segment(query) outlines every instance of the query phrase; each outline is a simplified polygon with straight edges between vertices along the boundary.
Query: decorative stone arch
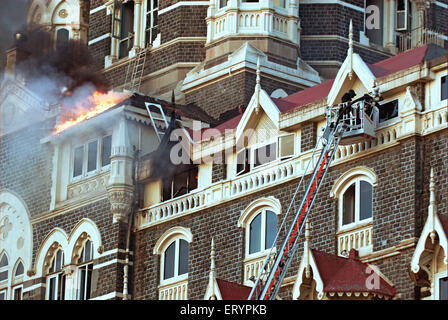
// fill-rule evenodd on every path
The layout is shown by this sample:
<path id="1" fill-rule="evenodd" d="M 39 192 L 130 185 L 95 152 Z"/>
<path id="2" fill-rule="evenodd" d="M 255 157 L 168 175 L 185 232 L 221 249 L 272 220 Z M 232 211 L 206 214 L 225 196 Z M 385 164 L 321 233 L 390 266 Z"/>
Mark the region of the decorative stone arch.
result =
<path id="1" fill-rule="evenodd" d="M 341 192 L 353 179 L 362 177 L 374 186 L 378 185 L 377 184 L 377 176 L 375 172 L 371 169 L 365 166 L 358 166 L 347 171 L 342 174 L 335 182 L 330 192 L 330 197 L 335 198 L 339 196 Z"/>
<path id="2" fill-rule="evenodd" d="M 102 252 L 103 248 L 101 237 L 101 233 L 95 223 L 91 220 L 87 218 L 83 218 L 72 230 L 68 239 L 68 247 L 65 255 L 71 259 L 66 262 L 69 263 L 74 264 L 77 262 L 80 253 L 86 241 L 88 240 L 92 241 L 94 250 L 93 251 L 93 259 L 99 258 Z"/>
<path id="3" fill-rule="evenodd" d="M 437 214 L 429 214 L 426 222 L 419 239 L 411 261 L 411 268 L 412 272 L 417 273 L 421 270 L 420 261 L 424 252 L 427 250 L 427 242 L 434 244 L 437 240 L 439 246 L 443 249 L 444 257 L 444 264 L 448 265 L 448 239 L 443 229 L 443 227 Z M 427 274 L 430 276 L 432 274 Z M 427 270 L 424 271 L 428 272 Z"/>
<path id="4" fill-rule="evenodd" d="M 0 234 L 0 250 L 5 249 L 8 254 L 9 263 L 14 262 L 21 258 L 25 268 L 30 268 L 33 248 L 32 230 L 32 226 L 30 222 L 29 211 L 25 202 L 19 196 L 8 190 L 0 190 L 0 230 L 3 230 Z"/>
<path id="5" fill-rule="evenodd" d="M 64 261 L 69 247 L 67 234 L 60 228 L 55 228 L 49 233 L 43 241 L 37 253 L 34 267 L 34 271 L 37 277 L 41 277 L 46 275 L 54 254 L 58 249 L 62 249 L 64 252 Z"/>
<path id="6" fill-rule="evenodd" d="M 22 259 L 20 257 L 15 263 L 12 269 L 11 278 L 11 282 L 14 284 L 18 283 L 23 282 L 26 275 L 26 272 L 25 265 Z M 19 278 L 18 279 L 15 275 L 17 269 L 20 264 L 22 264 L 24 271 L 23 276 Z"/>
<path id="7" fill-rule="evenodd" d="M 157 241 L 154 247 L 153 252 L 154 255 L 161 255 L 168 246 L 174 239 L 179 238 L 186 240 L 189 243 L 191 243 L 193 239 L 193 236 L 190 229 L 178 226 L 171 228 L 164 232 L 162 235 Z"/>
<path id="8" fill-rule="evenodd" d="M 281 211 L 281 204 L 279 200 L 272 196 L 261 198 L 252 202 L 247 206 L 245 210 L 243 210 L 239 219 L 238 220 L 238 227 L 246 228 L 247 226 L 254 217 L 257 212 L 262 209 L 268 208 L 272 211 L 277 215 L 280 215 Z"/>

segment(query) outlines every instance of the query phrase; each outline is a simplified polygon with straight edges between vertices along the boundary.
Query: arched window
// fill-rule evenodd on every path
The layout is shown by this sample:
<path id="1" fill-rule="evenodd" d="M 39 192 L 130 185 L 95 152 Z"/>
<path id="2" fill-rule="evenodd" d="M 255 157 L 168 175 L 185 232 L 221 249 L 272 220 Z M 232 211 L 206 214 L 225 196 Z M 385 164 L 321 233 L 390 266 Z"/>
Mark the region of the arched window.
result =
<path id="1" fill-rule="evenodd" d="M 81 251 L 79 260 L 78 261 L 78 287 L 79 291 L 78 300 L 86 300 L 90 299 L 91 289 L 91 278 L 93 267 L 93 243 L 88 239 L 85 243 Z"/>
<path id="2" fill-rule="evenodd" d="M 8 258 L 6 254 L 7 253 L 3 253 L 0 259 L 0 283 L 5 282 L 8 280 L 9 269 L 9 265 Z"/>
<path id="3" fill-rule="evenodd" d="M 183 239 L 179 238 L 173 241 L 165 250 L 162 255 L 162 259 L 163 281 L 168 281 L 183 278 L 187 275 L 188 271 L 188 266 L 189 246 L 188 242 Z"/>
<path id="4" fill-rule="evenodd" d="M 363 166 L 350 169 L 340 176 L 335 182 L 330 194 L 338 203 L 338 231 L 337 236 L 338 250 L 338 254 L 345 257 L 352 248 L 357 249 L 360 256 L 366 255 L 372 252 L 373 248 L 372 237 L 373 226 L 372 221 L 374 208 L 373 205 L 374 187 L 377 181 L 377 176 L 370 168 Z"/>
<path id="5" fill-rule="evenodd" d="M 58 249 L 54 254 L 47 276 L 47 300 L 64 300 L 65 296 L 65 276 L 62 271 L 62 268 L 64 264 L 64 254 L 62 249 Z"/>
<path id="6" fill-rule="evenodd" d="M 362 222 L 369 221 L 372 217 L 373 186 L 370 182 L 361 177 L 354 180 L 342 190 L 342 196 L 340 197 L 341 203 L 340 225 L 342 228 Z"/>
<path id="7" fill-rule="evenodd" d="M 69 40 L 69 32 L 67 29 L 63 28 L 62 28 L 58 30 L 56 34 L 56 45 L 58 49 L 63 47 L 66 46 Z"/>
<path id="8" fill-rule="evenodd" d="M 24 267 L 23 263 L 20 259 L 16 264 L 16 265 L 13 278 L 12 297 L 13 300 L 22 300 L 23 291 L 23 287 L 24 271 Z"/>
<path id="9" fill-rule="evenodd" d="M 190 229 L 181 227 L 173 227 L 165 232 L 158 240 L 154 247 L 153 253 L 160 256 L 160 275 L 159 298 L 161 300 L 183 300 L 187 299 L 188 289 L 188 275 L 189 245 L 193 238 Z"/>
<path id="10" fill-rule="evenodd" d="M 275 238 L 277 231 L 277 218 L 275 213 L 270 210 L 264 209 L 254 217 L 250 223 L 248 230 L 247 228 L 249 242 L 248 245 L 248 254 L 250 255 L 265 251 L 266 250 L 272 248 Z"/>

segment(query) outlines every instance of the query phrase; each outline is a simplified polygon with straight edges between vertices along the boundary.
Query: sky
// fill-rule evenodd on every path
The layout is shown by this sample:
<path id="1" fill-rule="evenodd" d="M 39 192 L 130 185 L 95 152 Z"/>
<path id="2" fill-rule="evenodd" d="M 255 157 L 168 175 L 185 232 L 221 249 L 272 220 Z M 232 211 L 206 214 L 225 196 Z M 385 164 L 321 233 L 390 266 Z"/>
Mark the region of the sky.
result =
<path id="1" fill-rule="evenodd" d="M 26 12 L 27 6 L 30 0 L 0 0 L 0 70 L 3 69 L 5 61 L 5 51 L 13 46 L 14 42 L 14 35 L 16 31 L 25 25 L 26 19 Z"/>

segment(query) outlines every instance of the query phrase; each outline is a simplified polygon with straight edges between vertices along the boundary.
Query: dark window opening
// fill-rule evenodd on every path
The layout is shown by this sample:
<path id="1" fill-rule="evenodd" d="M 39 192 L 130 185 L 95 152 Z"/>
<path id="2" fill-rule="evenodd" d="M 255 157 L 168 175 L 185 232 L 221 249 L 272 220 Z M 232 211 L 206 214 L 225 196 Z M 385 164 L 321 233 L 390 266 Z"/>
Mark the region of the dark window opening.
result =
<path id="1" fill-rule="evenodd" d="M 69 32 L 67 29 L 63 28 L 61 29 L 59 29 L 56 34 L 56 47 L 58 50 L 63 48 L 66 46 L 67 46 L 69 39 Z"/>
<path id="2" fill-rule="evenodd" d="M 441 100 L 443 100 L 448 99 L 448 85 L 447 76 L 443 76 L 441 79 Z"/>
<path id="3" fill-rule="evenodd" d="M 158 17 L 158 1 L 156 0 L 147 0 L 146 24 L 146 29 L 145 31 L 146 35 L 145 39 L 146 43 L 152 43 L 155 39 L 157 35 Z"/>
<path id="4" fill-rule="evenodd" d="M 198 187 L 198 167 L 196 166 L 192 168 L 184 171 L 175 173 L 173 177 L 162 179 L 162 197 L 164 201 L 184 195 L 194 190 Z"/>
<path id="5" fill-rule="evenodd" d="M 189 247 L 188 242 L 180 238 L 179 243 L 180 247 L 179 250 L 179 254 L 178 271 L 178 275 L 180 275 L 188 273 L 188 265 Z"/>
<path id="6" fill-rule="evenodd" d="M 369 183 L 365 181 L 361 181 L 360 184 L 360 220 L 362 220 L 367 219 L 372 217 L 372 185 Z"/>
<path id="7" fill-rule="evenodd" d="M 261 226 L 262 214 L 258 214 L 253 220 L 250 224 L 250 228 L 249 235 L 250 233 L 249 242 L 249 254 L 255 253 L 261 251 Z"/>
<path id="8" fill-rule="evenodd" d="M 175 256 L 175 242 L 171 243 L 165 251 L 164 258 L 164 280 L 174 277 Z"/>
<path id="9" fill-rule="evenodd" d="M 398 116 L 398 99 L 391 101 L 384 104 L 380 105 L 379 110 L 379 122 L 381 123 L 396 117 Z"/>
<path id="10" fill-rule="evenodd" d="M 133 46 L 134 32 L 133 34 L 134 16 L 134 2 L 128 2 L 121 5 L 120 13 L 119 28 L 120 26 L 119 49 L 119 57 L 120 59 L 128 56 L 129 52 Z"/>
<path id="11" fill-rule="evenodd" d="M 266 223 L 265 244 L 265 249 L 269 249 L 273 246 L 277 231 L 277 217 L 275 213 L 271 211 L 266 211 Z"/>
<path id="12" fill-rule="evenodd" d="M 439 300 L 448 300 L 448 277 L 444 277 L 446 278 L 441 278 L 439 281 Z"/>
<path id="13" fill-rule="evenodd" d="M 343 196 L 343 219 L 342 224 L 344 225 L 352 223 L 355 221 L 355 184 L 352 184 L 345 192 Z"/>

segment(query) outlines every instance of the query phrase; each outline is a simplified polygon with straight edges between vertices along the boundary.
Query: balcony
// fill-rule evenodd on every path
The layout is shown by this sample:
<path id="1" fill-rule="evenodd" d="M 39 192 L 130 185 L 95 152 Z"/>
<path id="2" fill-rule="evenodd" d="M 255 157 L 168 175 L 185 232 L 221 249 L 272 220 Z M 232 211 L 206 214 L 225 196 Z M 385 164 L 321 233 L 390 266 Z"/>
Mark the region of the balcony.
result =
<path id="1" fill-rule="evenodd" d="M 162 286 L 159 287 L 159 300 L 186 300 L 188 295 L 188 279 L 180 281 L 174 283 Z"/>
<path id="2" fill-rule="evenodd" d="M 338 255 L 344 256 L 348 254 L 351 249 L 356 249 L 361 257 L 372 252 L 373 251 L 372 236 L 372 222 L 367 225 L 361 226 L 354 229 L 344 231 L 340 231 L 337 235 L 338 249 Z"/>
<path id="3" fill-rule="evenodd" d="M 398 38 L 398 46 L 399 52 L 401 52 L 420 46 L 428 44 L 433 43 L 442 47 L 444 47 L 444 41 L 445 36 L 441 33 L 431 29 L 427 28 L 420 27 L 399 35 Z"/>
<path id="4" fill-rule="evenodd" d="M 300 177 L 305 173 L 306 166 L 312 155 L 312 149 L 282 161 L 275 161 L 244 174 L 227 180 L 220 181 L 201 189 L 197 189 L 185 195 L 140 209 L 137 213 L 135 227 L 140 230 L 150 227 L 230 201 L 276 186 Z M 337 165 L 344 162 L 375 153 L 381 150 L 398 145 L 401 137 L 414 133 L 426 135 L 446 128 L 448 121 L 448 110 L 442 105 L 436 109 L 430 109 L 418 115 L 418 117 L 403 120 L 398 118 L 389 125 L 379 127 L 376 131 L 376 139 L 338 147 L 332 165 Z M 350 245 L 350 237 L 344 240 L 343 244 L 348 250 L 357 244 Z M 360 236 L 364 237 L 364 234 L 358 234 L 358 240 Z"/>
<path id="5" fill-rule="evenodd" d="M 293 9 L 288 7 L 284 8 L 276 5 L 269 1 L 262 1 L 254 3 L 229 0 L 227 6 L 216 10 L 214 6 L 209 8 L 207 20 L 208 31 L 207 34 L 207 44 L 222 37 L 239 34 L 254 35 L 271 35 L 297 43 L 298 41 L 298 35 L 297 31 L 298 17 Z"/>

